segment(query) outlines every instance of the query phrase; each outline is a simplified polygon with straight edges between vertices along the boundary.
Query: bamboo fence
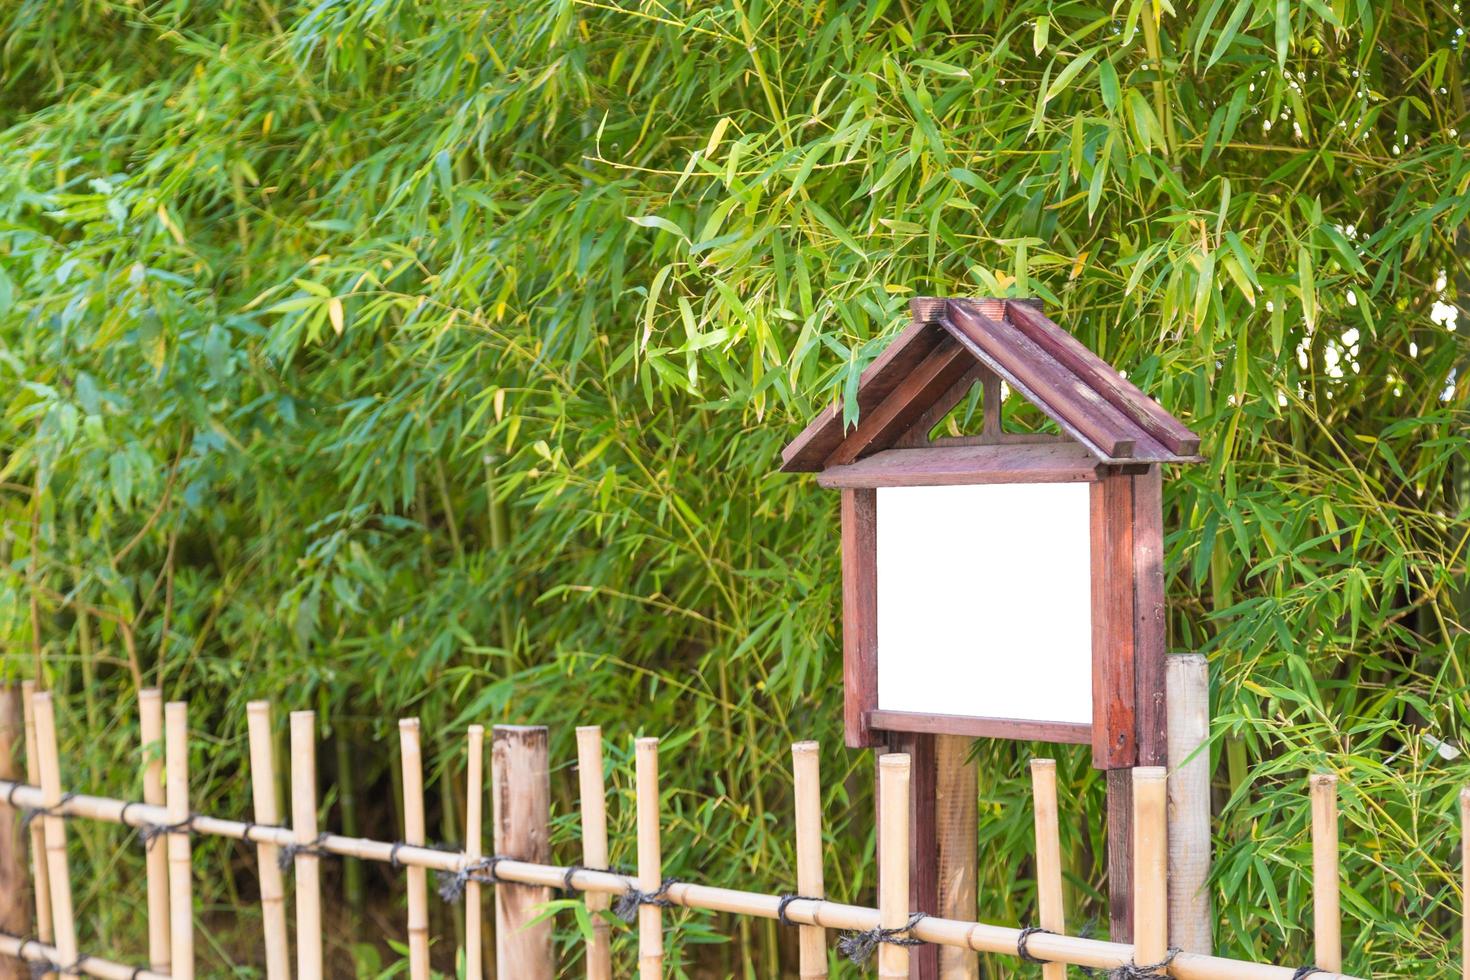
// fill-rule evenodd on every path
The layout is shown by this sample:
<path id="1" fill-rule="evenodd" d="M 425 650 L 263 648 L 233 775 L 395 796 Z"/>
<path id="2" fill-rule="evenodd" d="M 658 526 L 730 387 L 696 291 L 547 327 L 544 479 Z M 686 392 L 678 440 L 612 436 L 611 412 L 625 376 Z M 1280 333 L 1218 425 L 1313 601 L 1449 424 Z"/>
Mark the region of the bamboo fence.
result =
<path id="1" fill-rule="evenodd" d="M 469 841 L 463 852 L 435 848 L 425 841 L 418 720 L 400 722 L 406 840 L 389 842 L 318 832 L 314 714 L 294 711 L 290 717 L 292 827 L 276 823 L 268 705 L 257 701 L 247 707 L 255 820 L 243 821 L 193 813 L 188 809 L 187 708 L 180 702 L 163 705 L 154 691 L 141 698 L 144 743 L 163 746 L 164 797 L 159 802 L 156 753 L 144 752 L 144 800 L 129 801 L 64 791 L 51 695 L 38 691 L 27 699 L 28 782 L 0 780 L 0 800 L 35 817 L 42 831 L 31 838 L 38 874 L 35 922 L 47 925 L 52 935 L 30 938 L 0 934 L 0 954 L 27 960 L 38 973 L 146 980 L 194 976 L 191 834 L 242 840 L 257 847 L 267 978 L 288 978 L 290 958 L 278 858 L 296 870 L 296 975 L 304 980 L 324 976 L 319 861 L 333 855 L 403 867 L 409 891 L 406 928 L 411 980 L 429 980 L 427 874 L 438 873 L 444 898 L 465 898 L 466 976 L 480 980 L 481 889 L 493 886 L 497 900 L 497 976 L 551 976 L 557 968 L 543 905 L 554 889 L 581 894 L 596 925 L 585 938 L 584 974 L 592 980 L 611 980 L 609 905 L 615 898 L 622 918 L 635 923 L 639 980 L 665 976 L 663 909 L 675 907 L 773 919 L 798 930 L 800 977 L 811 980 L 829 975 L 828 932 L 843 931 L 838 947 L 851 956 L 872 955 L 879 978 L 909 977 L 910 948 L 922 943 L 1041 962 L 1046 980 L 1065 977 L 1068 965 L 1112 972 L 1122 978 L 1169 976 L 1193 980 L 1289 980 L 1304 973 L 1301 967 L 1246 962 L 1169 947 L 1166 768 L 1146 767 L 1133 770 L 1135 942 L 1119 943 L 1063 934 L 1055 766 L 1042 758 L 1033 763 L 1039 925 L 1025 928 L 923 915 L 912 911 L 908 892 L 910 757 L 893 752 L 879 759 L 880 885 L 876 909 L 826 899 L 821 862 L 820 776 L 815 742 L 793 745 L 797 892 L 785 896 L 674 880 L 663 876 L 657 738 L 639 738 L 635 744 L 637 874 L 609 871 L 602 732 L 594 726 L 577 729 L 583 866 L 549 863 L 545 729 L 508 726 L 493 728 L 492 774 L 498 851 L 487 857 L 481 852 L 482 727 L 469 728 Z M 138 829 L 150 847 L 145 884 L 150 914 L 148 965 L 130 966 L 79 951 L 66 846 L 66 818 L 105 821 Z M 1319 980 L 1343 979 L 1337 888 L 1336 778 L 1313 776 L 1311 785 L 1317 973 Z M 1470 794 L 1461 796 L 1462 830 L 1470 836 Z M 161 841 L 167 861 L 161 870 L 153 858 Z M 166 914 L 166 929 L 153 928 L 156 914 Z"/>

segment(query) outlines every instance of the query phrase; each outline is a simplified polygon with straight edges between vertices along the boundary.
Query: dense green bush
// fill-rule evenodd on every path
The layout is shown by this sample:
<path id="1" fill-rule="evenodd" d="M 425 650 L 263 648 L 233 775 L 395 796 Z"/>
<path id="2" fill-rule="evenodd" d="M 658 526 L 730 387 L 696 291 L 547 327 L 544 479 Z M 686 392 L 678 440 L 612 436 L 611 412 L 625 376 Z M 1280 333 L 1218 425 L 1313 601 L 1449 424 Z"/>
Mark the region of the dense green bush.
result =
<path id="1" fill-rule="evenodd" d="M 458 833 L 462 727 L 471 720 L 546 722 L 565 767 L 573 722 L 605 724 L 615 762 L 620 858 L 630 855 L 629 735 L 664 735 L 669 872 L 768 890 L 792 885 L 787 744 L 820 737 L 829 797 L 831 895 L 871 896 L 870 762 L 841 748 L 835 501 L 805 480 L 774 475 L 779 449 L 898 329 L 911 293 L 1030 295 L 1204 435 L 1209 464 L 1174 474 L 1167 491 L 1172 645 L 1209 651 L 1218 683 L 1220 949 L 1290 964 L 1310 959 L 1305 773 L 1323 767 L 1342 773 L 1347 966 L 1384 977 L 1448 975 L 1459 928 L 1452 796 L 1470 778 L 1465 636 L 1467 339 L 1452 310 L 1468 267 L 1455 239 L 1470 212 L 1461 4 L 1227 0 L 1192 5 L 720 0 L 708 3 L 84 2 L 13 0 L 0 9 L 0 377 L 8 394 L 0 420 L 0 633 L 5 677 L 39 676 L 61 697 L 69 778 L 102 792 L 137 792 L 135 689 L 155 684 L 193 704 L 200 809 L 245 813 L 244 701 L 320 709 L 329 821 L 393 837 L 394 717 L 419 713 L 432 737 L 434 818 L 445 840 Z M 983 745 L 981 916 L 1009 924 L 1031 919 L 1024 746 Z M 85 944 L 141 949 L 138 853 L 111 830 L 77 824 Z M 250 974 L 253 884 L 245 851 L 200 845 L 204 969 Z M 1081 752 L 1062 752 L 1073 923 L 1100 917 L 1100 785 Z M 687 970 L 772 976 L 777 929 L 690 915 L 670 935 Z M 378 934 L 397 930 L 392 878 L 349 865 L 345 887 Z M 562 846 L 573 856 L 569 778 L 557 773 Z"/>

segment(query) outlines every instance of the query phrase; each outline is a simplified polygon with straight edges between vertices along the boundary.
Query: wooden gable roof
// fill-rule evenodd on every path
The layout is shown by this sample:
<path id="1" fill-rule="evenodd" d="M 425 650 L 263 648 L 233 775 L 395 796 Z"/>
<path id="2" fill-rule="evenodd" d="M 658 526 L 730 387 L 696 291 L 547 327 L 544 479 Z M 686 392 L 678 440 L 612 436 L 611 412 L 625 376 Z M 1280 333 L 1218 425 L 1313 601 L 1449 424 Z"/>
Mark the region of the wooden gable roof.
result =
<path id="1" fill-rule="evenodd" d="M 857 470 L 860 460 L 894 446 L 914 426 L 935 424 L 968 391 L 977 370 L 992 372 L 1051 418 L 1085 453 L 1062 447 L 1045 456 L 1063 467 L 1199 461 L 1199 438 L 1102 359 L 1043 314 L 1036 302 L 1015 300 L 917 298 L 911 303 L 915 318 L 862 373 L 857 390 L 858 423 L 845 431 L 839 404 L 815 418 L 783 451 L 782 472 L 817 472 L 836 466 Z"/>

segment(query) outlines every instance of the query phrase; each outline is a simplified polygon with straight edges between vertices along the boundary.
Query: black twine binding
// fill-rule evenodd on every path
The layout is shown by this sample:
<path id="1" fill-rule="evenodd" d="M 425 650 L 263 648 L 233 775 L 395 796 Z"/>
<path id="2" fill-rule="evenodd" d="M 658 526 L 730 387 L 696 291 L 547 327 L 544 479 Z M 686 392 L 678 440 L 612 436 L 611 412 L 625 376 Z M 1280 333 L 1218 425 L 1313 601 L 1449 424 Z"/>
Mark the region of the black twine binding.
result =
<path id="1" fill-rule="evenodd" d="M 618 898 L 614 906 L 614 914 L 623 921 L 631 924 L 637 916 L 638 909 L 645 904 L 665 908 L 672 907 L 674 903 L 667 897 L 667 890 L 680 880 L 670 877 L 662 880 L 658 888 L 652 892 L 643 891 L 633 884 Z"/>
<path id="2" fill-rule="evenodd" d="M 311 842 L 295 842 L 288 844 L 280 845 L 277 862 L 282 871 L 288 871 L 292 869 L 296 857 L 300 855 L 308 855 L 318 857 L 329 856 L 330 852 L 322 848 L 322 844 L 330 835 L 326 833 L 320 833 Z"/>
<path id="3" fill-rule="evenodd" d="M 466 884 L 471 881 L 481 884 L 500 884 L 501 880 L 495 870 L 499 863 L 510 858 L 503 855 L 492 855 L 477 860 L 455 871 L 437 871 L 438 891 L 441 898 L 446 902 L 455 903 L 462 899 Z"/>
<path id="4" fill-rule="evenodd" d="M 844 933 L 837 941 L 837 949 L 856 965 L 863 965 L 881 943 L 907 947 L 922 945 L 924 941 L 913 937 L 904 935 L 925 917 L 925 913 L 915 912 L 904 926 L 886 929 L 879 927 L 864 931 Z"/>
<path id="5" fill-rule="evenodd" d="M 406 841 L 398 840 L 393 843 L 390 849 L 389 860 L 390 866 L 395 870 L 400 870 L 403 866 L 397 854 L 401 848 L 408 846 Z"/>
<path id="6" fill-rule="evenodd" d="M 777 910 L 778 922 L 784 926 L 799 925 L 790 920 L 787 915 L 787 908 L 793 901 L 807 901 L 820 902 L 825 900 L 824 898 L 794 894 L 781 894 Z"/>
<path id="7" fill-rule="evenodd" d="M 565 894 L 570 895 L 576 894 L 577 890 L 573 882 L 573 877 L 577 871 L 588 870 L 585 866 L 578 864 L 574 864 L 567 867 L 564 873 L 560 890 Z"/>
<path id="8" fill-rule="evenodd" d="M 183 820 L 170 824 L 155 824 L 147 823 L 140 825 L 138 829 L 140 838 L 146 847 L 152 843 L 158 837 L 173 833 L 193 833 L 193 823 L 198 814 L 191 814 Z"/>
<path id="9" fill-rule="evenodd" d="M 56 804 L 52 806 L 22 807 L 16 807 L 26 811 L 21 820 L 21 829 L 25 831 L 38 816 L 51 816 L 65 819 L 68 815 L 62 812 L 62 808 L 78 794 L 72 792 L 67 792 L 62 795 Z M 16 787 L 12 787 L 12 793 Z"/>
<path id="10" fill-rule="evenodd" d="M 1178 947 L 1171 947 L 1164 958 L 1157 963 L 1140 966 L 1131 961 L 1108 972 L 1108 980 L 1168 980 L 1169 974 L 1165 972 L 1180 951 Z"/>
<path id="11" fill-rule="evenodd" d="M 25 787 L 26 784 L 18 782 L 12 782 L 6 794 L 6 805 L 11 808 L 18 809 L 22 808 L 14 802 L 14 797 L 17 791 Z"/>
<path id="12" fill-rule="evenodd" d="M 1302 980 L 1311 975 L 1326 972 L 1321 969 L 1313 965 L 1306 965 L 1298 968 L 1293 974 L 1292 980 Z"/>
<path id="13" fill-rule="evenodd" d="M 1026 962 L 1034 964 L 1044 964 L 1050 962 L 1035 956 L 1029 952 L 1028 945 L 1031 936 L 1038 933 L 1055 934 L 1051 930 L 1034 926 L 1021 929 L 1017 942 L 1017 956 Z"/>

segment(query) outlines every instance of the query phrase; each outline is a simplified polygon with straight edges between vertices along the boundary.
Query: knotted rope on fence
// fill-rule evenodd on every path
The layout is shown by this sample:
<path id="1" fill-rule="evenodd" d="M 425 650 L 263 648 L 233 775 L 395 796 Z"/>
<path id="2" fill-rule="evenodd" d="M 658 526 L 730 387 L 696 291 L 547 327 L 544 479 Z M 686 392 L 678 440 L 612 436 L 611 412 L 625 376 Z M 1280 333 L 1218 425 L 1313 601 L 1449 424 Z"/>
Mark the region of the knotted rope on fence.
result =
<path id="1" fill-rule="evenodd" d="M 623 921 L 631 923 L 637 916 L 638 909 L 644 905 L 652 905 L 661 908 L 669 908 L 675 904 L 667 897 L 667 890 L 673 885 L 679 883 L 678 879 L 670 877 L 662 880 L 658 888 L 652 892 L 641 891 L 636 885 L 629 885 L 628 890 L 619 897 L 614 906 L 614 914 Z"/>
<path id="2" fill-rule="evenodd" d="M 1022 929 L 1017 940 L 1016 953 L 1019 958 L 1026 962 L 1034 964 L 1043 964 L 1050 962 L 1035 956 L 1029 952 L 1028 943 L 1031 936 L 1038 933 L 1054 935 L 1054 931 L 1036 926 L 1030 926 Z"/>
<path id="3" fill-rule="evenodd" d="M 456 871 L 437 871 L 438 893 L 443 900 L 450 903 L 458 903 L 463 897 L 466 885 L 471 881 L 482 884 L 500 884 L 501 880 L 495 870 L 499 863 L 510 858 L 504 855 L 491 855 L 467 864 Z"/>
<path id="4" fill-rule="evenodd" d="M 806 901 L 823 902 L 825 898 L 792 894 L 781 894 L 777 909 L 777 917 L 780 924 L 784 926 L 799 925 L 790 920 L 787 915 L 787 907 L 794 901 Z"/>
<path id="5" fill-rule="evenodd" d="M 1305 980 L 1305 978 L 1313 974 L 1322 973 L 1327 972 L 1313 965 L 1306 965 L 1298 968 L 1293 974 L 1292 980 Z"/>
<path id="6" fill-rule="evenodd" d="M 1140 966 L 1132 961 L 1111 970 L 1106 974 L 1107 980 L 1169 980 L 1168 968 L 1180 951 L 1180 949 L 1171 947 L 1163 959 L 1156 963 Z"/>
<path id="7" fill-rule="evenodd" d="M 837 941 L 837 949 L 856 965 L 864 964 L 881 943 L 907 947 L 921 946 L 925 941 L 905 934 L 927 915 L 922 912 L 915 912 L 903 927 L 889 928 L 876 927 L 865 931 L 844 933 Z"/>
<path id="8" fill-rule="evenodd" d="M 12 784 L 6 795 L 6 805 L 12 808 L 23 811 L 20 826 L 22 831 L 26 830 L 37 817 L 44 816 L 52 816 L 66 819 L 69 815 L 61 810 L 69 801 L 75 798 L 77 794 L 73 792 L 64 793 L 54 806 L 26 806 L 15 802 L 14 795 L 24 785 L 17 782 Z"/>
<path id="9" fill-rule="evenodd" d="M 317 857 L 330 856 L 332 852 L 325 849 L 322 844 L 331 836 L 326 832 L 318 834 L 313 840 L 306 842 L 298 842 L 280 845 L 277 862 L 282 871 L 287 871 L 292 869 L 296 857 L 303 854 Z"/>

